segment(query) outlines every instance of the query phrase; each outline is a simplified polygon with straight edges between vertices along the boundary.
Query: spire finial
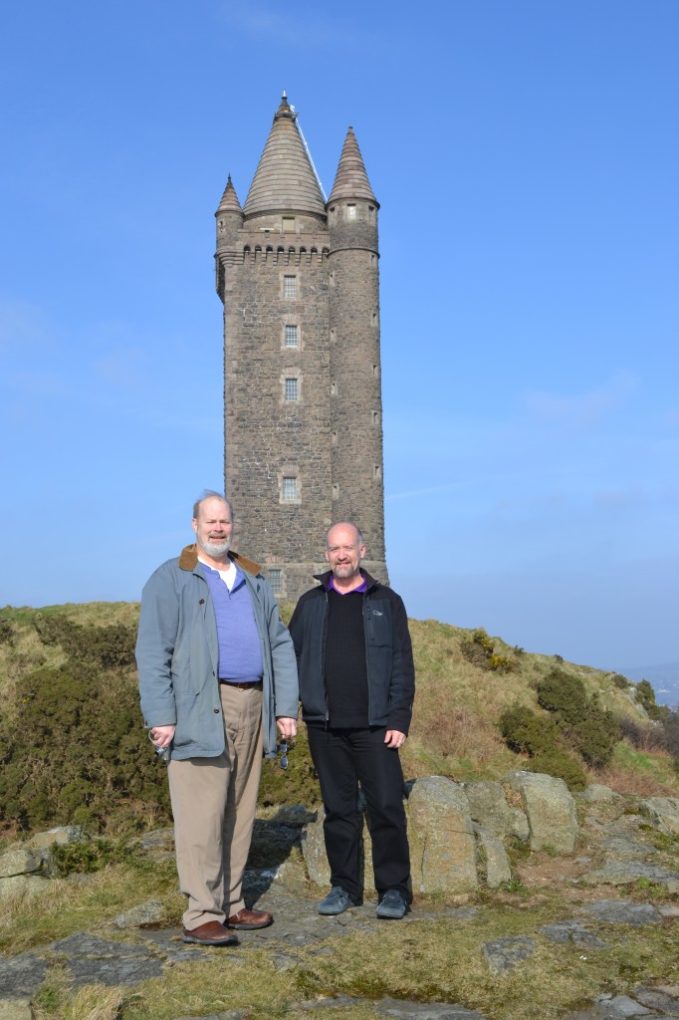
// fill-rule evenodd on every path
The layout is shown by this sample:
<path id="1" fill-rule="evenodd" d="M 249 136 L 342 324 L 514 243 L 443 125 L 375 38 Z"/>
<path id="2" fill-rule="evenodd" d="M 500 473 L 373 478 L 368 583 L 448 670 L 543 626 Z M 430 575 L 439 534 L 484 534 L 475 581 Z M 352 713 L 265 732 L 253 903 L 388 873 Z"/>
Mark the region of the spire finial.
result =
<path id="1" fill-rule="evenodd" d="M 290 105 L 287 98 L 287 94 L 285 90 L 283 90 L 281 101 L 274 117 L 274 122 L 281 117 L 295 118 L 294 110 Z"/>

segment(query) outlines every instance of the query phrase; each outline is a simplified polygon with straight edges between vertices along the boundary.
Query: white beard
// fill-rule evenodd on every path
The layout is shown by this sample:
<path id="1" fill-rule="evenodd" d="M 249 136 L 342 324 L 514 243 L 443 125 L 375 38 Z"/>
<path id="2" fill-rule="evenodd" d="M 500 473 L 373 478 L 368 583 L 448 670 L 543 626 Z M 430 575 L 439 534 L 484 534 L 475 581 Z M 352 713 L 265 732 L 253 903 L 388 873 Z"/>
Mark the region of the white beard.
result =
<path id="1" fill-rule="evenodd" d="M 230 546 L 230 539 L 228 538 L 218 542 L 209 540 L 202 543 L 198 543 L 201 549 L 208 555 L 213 558 L 218 559 L 223 557 L 227 553 Z"/>

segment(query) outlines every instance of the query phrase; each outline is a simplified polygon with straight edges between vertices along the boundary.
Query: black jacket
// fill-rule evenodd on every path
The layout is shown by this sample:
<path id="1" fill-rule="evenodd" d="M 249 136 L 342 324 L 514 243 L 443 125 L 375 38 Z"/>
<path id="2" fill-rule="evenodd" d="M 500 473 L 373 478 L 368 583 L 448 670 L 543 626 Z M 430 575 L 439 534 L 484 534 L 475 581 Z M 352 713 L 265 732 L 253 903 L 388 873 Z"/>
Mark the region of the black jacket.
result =
<path id="1" fill-rule="evenodd" d="M 363 613 L 369 698 L 369 722 L 371 726 L 384 726 L 407 734 L 411 719 L 415 686 L 412 650 L 405 608 L 400 596 L 362 571 L 369 588 L 363 595 Z M 328 713 L 325 680 L 325 647 L 328 607 L 327 586 L 331 573 L 317 575 L 320 585 L 302 595 L 298 602 L 289 625 L 297 656 L 303 719 L 308 722 L 328 722 Z"/>

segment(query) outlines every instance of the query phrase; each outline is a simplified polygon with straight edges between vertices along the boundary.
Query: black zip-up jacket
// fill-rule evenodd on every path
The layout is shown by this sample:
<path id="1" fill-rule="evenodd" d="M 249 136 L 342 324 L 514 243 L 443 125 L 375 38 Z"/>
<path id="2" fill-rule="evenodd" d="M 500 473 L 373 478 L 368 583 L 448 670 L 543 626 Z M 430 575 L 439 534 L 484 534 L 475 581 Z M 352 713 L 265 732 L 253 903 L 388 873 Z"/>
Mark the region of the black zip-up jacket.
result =
<path id="1" fill-rule="evenodd" d="M 369 703 L 369 724 L 408 733 L 412 712 L 415 684 L 412 650 L 405 607 L 400 596 L 362 571 L 369 588 L 363 595 L 363 611 Z M 321 584 L 300 597 L 289 625 L 297 656 L 303 719 L 308 722 L 329 722 L 325 681 L 325 650 L 328 610 L 328 582 L 331 575 L 329 571 L 316 576 Z"/>

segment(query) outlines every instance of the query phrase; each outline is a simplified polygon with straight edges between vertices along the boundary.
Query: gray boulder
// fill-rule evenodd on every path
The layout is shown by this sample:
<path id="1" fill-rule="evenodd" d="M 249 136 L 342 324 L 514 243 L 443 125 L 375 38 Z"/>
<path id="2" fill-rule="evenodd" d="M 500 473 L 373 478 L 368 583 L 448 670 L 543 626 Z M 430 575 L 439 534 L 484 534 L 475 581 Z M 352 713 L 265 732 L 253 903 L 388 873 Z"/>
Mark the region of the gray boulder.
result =
<path id="1" fill-rule="evenodd" d="M 316 819 L 305 826 L 301 838 L 302 853 L 309 880 L 313 883 L 321 887 L 329 885 L 330 879 L 330 871 L 325 848 L 323 830 L 324 810 L 319 808 Z"/>
<path id="2" fill-rule="evenodd" d="M 474 835 L 469 803 L 463 789 L 450 779 L 436 776 L 415 780 L 407 804 L 408 824 L 411 849 L 411 865 L 414 891 L 424 893 L 466 894 L 478 888 Z"/>
<path id="3" fill-rule="evenodd" d="M 547 775 L 520 771 L 507 774 L 504 782 L 513 790 L 520 794 L 530 829 L 530 846 L 533 851 L 547 849 L 562 854 L 573 854 L 578 833 L 578 827 L 574 800 L 564 781 Z"/>
<path id="4" fill-rule="evenodd" d="M 34 873 L 41 870 L 43 859 L 41 853 L 36 850 L 28 849 L 22 847 L 10 850 L 0 855 L 0 878 L 4 879 L 9 877 Z"/>
<path id="5" fill-rule="evenodd" d="M 641 812 L 651 820 L 661 832 L 671 835 L 679 834 L 679 798 L 663 797 L 650 797 L 641 801 L 639 807 Z"/>
<path id="6" fill-rule="evenodd" d="M 461 784 L 468 799 L 472 820 L 483 827 L 487 831 L 501 837 L 513 835 L 525 842 L 529 836 L 528 821 L 524 812 L 508 803 L 501 783 L 490 781 L 480 781 Z"/>
<path id="7" fill-rule="evenodd" d="M 477 838 L 479 851 L 483 859 L 483 865 L 482 869 L 485 873 L 485 880 L 488 888 L 497 888 L 512 879 L 512 874 L 509 859 L 501 839 L 495 834 L 486 830 L 481 826 L 475 824 L 474 829 Z"/>

